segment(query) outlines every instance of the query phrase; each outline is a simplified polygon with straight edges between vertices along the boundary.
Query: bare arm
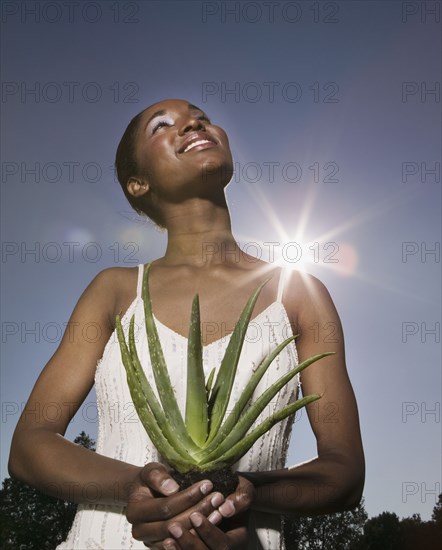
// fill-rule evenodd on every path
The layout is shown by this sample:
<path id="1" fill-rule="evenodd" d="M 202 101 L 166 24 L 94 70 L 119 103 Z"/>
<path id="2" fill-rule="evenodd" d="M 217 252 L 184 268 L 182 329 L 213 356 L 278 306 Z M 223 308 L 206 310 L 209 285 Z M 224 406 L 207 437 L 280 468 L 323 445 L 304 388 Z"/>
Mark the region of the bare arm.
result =
<path id="1" fill-rule="evenodd" d="M 84 400 L 93 385 L 96 365 L 113 330 L 111 321 L 116 305 L 115 281 L 118 281 L 118 268 L 110 268 L 99 273 L 82 294 L 73 312 L 60 345 L 43 370 L 34 387 L 14 433 L 9 462 L 9 469 L 12 476 L 20 479 L 51 495 L 79 502 L 89 502 L 90 498 L 103 503 L 123 503 L 127 501 L 128 491 L 142 468 L 102 456 L 70 442 L 63 437 L 69 422 Z M 49 404 L 56 404 L 58 415 L 43 414 L 51 409 Z M 99 489 L 90 491 L 92 484 Z"/>
<path id="2" fill-rule="evenodd" d="M 256 490 L 252 507 L 263 511 L 299 515 L 313 515 L 333 512 L 354 508 L 361 498 L 364 481 L 364 458 L 356 402 L 345 364 L 344 339 L 339 317 L 327 290 L 318 280 L 310 276 L 305 276 L 301 294 L 297 288 L 296 303 L 292 303 L 289 309 L 298 311 L 298 328 L 301 334 L 297 340 L 297 345 L 300 361 L 319 353 L 333 351 L 335 355 L 325 358 L 303 371 L 301 376 L 303 395 L 317 393 L 323 397 L 307 408 L 308 416 L 317 441 L 318 458 L 290 469 L 259 473 L 244 473 L 243 475 L 253 482 Z"/>
<path id="3" fill-rule="evenodd" d="M 140 518 L 151 521 L 149 535 L 144 537 L 142 531 L 134 525 L 134 536 L 150 541 L 160 541 L 169 535 L 167 525 L 172 521 L 179 521 L 190 528 L 190 514 L 195 511 L 208 517 L 225 499 L 211 492 L 213 487 L 211 483 L 198 482 L 182 492 L 162 464 L 151 463 L 141 467 L 112 459 L 69 442 L 63 436 L 69 422 L 81 405 L 93 385 L 96 365 L 113 331 L 112 321 L 119 306 L 116 289 L 121 281 L 121 268 L 113 268 L 102 272 L 95 278 L 81 296 L 71 316 L 68 327 L 58 349 L 43 370 L 31 394 L 14 433 L 9 462 L 9 470 L 11 475 L 55 497 L 81 503 L 125 505 L 128 519 L 135 524 Z M 52 416 L 40 413 L 55 405 L 63 413 Z"/>

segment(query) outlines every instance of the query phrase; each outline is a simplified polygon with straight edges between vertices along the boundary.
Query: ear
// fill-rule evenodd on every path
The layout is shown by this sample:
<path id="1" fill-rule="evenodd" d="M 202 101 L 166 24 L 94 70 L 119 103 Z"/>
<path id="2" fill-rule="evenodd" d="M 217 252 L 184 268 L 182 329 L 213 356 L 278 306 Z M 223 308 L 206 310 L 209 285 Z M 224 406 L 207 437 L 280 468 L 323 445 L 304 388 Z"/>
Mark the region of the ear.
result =
<path id="1" fill-rule="evenodd" d="M 136 178 L 130 178 L 126 184 L 128 192 L 133 196 L 138 198 L 144 195 L 149 191 L 150 187 L 147 181 L 142 181 Z"/>

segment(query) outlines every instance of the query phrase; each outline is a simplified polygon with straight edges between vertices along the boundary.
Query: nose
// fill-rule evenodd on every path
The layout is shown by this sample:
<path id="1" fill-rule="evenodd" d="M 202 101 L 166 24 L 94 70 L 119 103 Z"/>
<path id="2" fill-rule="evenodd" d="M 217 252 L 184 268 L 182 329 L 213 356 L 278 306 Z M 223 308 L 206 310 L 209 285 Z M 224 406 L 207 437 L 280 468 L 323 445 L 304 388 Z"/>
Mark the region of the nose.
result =
<path id="1" fill-rule="evenodd" d="M 179 133 L 182 135 L 191 131 L 200 130 L 205 128 L 204 122 L 200 119 L 198 117 L 189 115 L 190 116 L 184 117 L 180 127 Z"/>

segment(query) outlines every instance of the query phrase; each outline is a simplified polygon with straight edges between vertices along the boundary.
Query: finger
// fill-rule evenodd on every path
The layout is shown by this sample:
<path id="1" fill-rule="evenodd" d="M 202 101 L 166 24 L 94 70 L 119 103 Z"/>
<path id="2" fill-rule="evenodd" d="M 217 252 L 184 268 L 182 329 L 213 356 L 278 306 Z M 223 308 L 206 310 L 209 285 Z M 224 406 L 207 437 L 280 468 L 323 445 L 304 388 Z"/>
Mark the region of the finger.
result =
<path id="1" fill-rule="evenodd" d="M 224 518 L 228 518 L 234 516 L 237 511 L 234 500 L 227 498 L 225 502 L 219 507 L 219 512 Z"/>
<path id="2" fill-rule="evenodd" d="M 255 490 L 253 484 L 244 478 L 240 477 L 240 481 L 238 487 L 235 492 L 228 496 L 223 504 L 218 508 L 223 517 L 228 518 L 245 511 L 249 509 L 253 500 Z"/>
<path id="3" fill-rule="evenodd" d="M 153 462 L 146 465 L 141 471 L 140 475 L 143 482 L 150 488 L 165 496 L 168 496 L 179 491 L 179 486 L 163 464 Z"/>
<path id="4" fill-rule="evenodd" d="M 184 550 L 208 550 L 208 547 L 204 543 L 199 537 L 194 535 L 188 530 L 178 523 L 173 523 L 168 528 L 170 533 L 178 543 L 180 549 Z"/>
<path id="5" fill-rule="evenodd" d="M 209 494 L 213 487 L 212 483 L 208 480 L 197 483 L 186 489 L 168 497 L 147 498 L 141 499 L 135 498 L 130 500 L 127 505 L 126 514 L 128 521 L 133 524 L 146 522 L 147 521 L 151 522 L 170 519 L 198 503 L 205 495 Z"/>
<path id="6" fill-rule="evenodd" d="M 178 543 L 172 538 L 167 538 L 158 546 L 150 546 L 149 548 L 153 549 L 155 548 L 159 550 L 180 550 Z"/>
<path id="7" fill-rule="evenodd" d="M 192 514 L 190 519 L 201 540 L 207 545 L 209 549 L 214 550 L 244 549 L 248 547 L 248 542 L 247 529 L 245 526 L 237 527 L 231 530 L 225 532 L 211 524 L 211 522 L 203 516 L 199 514 Z"/>
<path id="8" fill-rule="evenodd" d="M 231 540 L 230 533 L 224 533 L 221 529 L 214 525 L 206 518 L 200 514 L 193 513 L 190 518 L 193 526 L 199 537 L 209 549 L 216 550 L 229 550 L 241 546 L 233 546 L 241 543 L 240 539 L 235 535 L 236 542 Z M 246 542 L 246 533 L 242 533 L 242 537 Z"/>
<path id="9" fill-rule="evenodd" d="M 172 538 L 168 538 L 160 542 L 145 544 L 145 546 L 149 548 L 151 550 L 180 550 L 179 546 L 177 542 L 177 541 Z M 197 536 L 195 530 L 191 528 L 189 532 L 194 536 Z"/>
<path id="10" fill-rule="evenodd" d="M 187 506 L 184 512 L 165 519 L 161 521 L 137 522 L 133 524 L 132 533 L 133 537 L 146 543 L 151 542 L 157 543 L 165 539 L 170 536 L 167 528 L 170 524 L 179 522 L 188 531 L 192 526 L 189 517 L 193 512 L 197 512 L 207 517 L 213 513 L 220 506 L 224 499 L 222 493 L 212 493 L 192 506 Z M 176 499 L 178 495 L 167 498 L 171 499 Z M 216 512 L 221 520 L 223 516 Z M 160 499 L 151 499 L 155 501 Z"/>

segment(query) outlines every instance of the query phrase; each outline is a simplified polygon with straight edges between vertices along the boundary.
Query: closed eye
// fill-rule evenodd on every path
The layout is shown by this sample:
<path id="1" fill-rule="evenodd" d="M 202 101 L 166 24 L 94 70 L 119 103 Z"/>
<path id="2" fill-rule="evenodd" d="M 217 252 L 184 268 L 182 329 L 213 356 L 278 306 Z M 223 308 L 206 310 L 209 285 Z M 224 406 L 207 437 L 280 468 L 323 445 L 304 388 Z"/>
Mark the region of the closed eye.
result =
<path id="1" fill-rule="evenodd" d="M 156 133 L 161 127 L 169 127 L 173 126 L 174 122 L 171 118 L 162 118 L 157 121 L 154 125 L 151 131 L 152 135 Z M 206 121 L 208 124 L 212 124 L 209 118 L 204 114 L 197 117 L 199 121 L 200 120 Z"/>
<path id="2" fill-rule="evenodd" d="M 168 120 L 166 120 L 162 119 L 164 120 L 159 120 L 154 126 L 152 130 L 152 134 L 153 134 L 160 128 L 165 126 L 169 127 L 172 126 L 172 122 Z"/>

